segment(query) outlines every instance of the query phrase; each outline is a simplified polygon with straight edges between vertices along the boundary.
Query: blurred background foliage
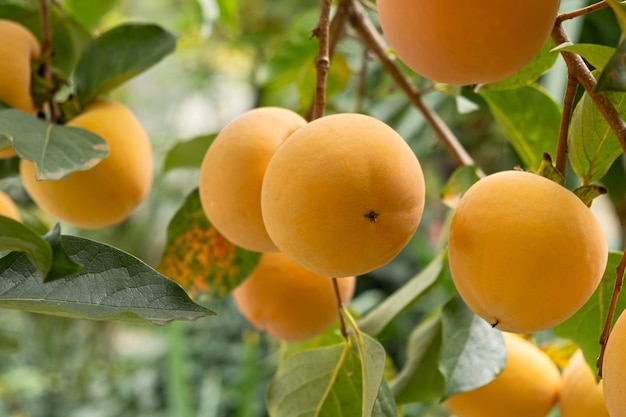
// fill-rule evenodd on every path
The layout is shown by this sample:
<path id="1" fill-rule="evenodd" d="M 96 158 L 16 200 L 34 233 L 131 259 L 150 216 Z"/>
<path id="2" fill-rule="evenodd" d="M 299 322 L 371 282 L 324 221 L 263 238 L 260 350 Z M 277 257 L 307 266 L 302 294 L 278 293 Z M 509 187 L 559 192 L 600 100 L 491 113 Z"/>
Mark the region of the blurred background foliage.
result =
<path id="1" fill-rule="evenodd" d="M 319 0 L 254 0 L 58 0 L 62 8 L 94 34 L 128 20 L 154 22 L 179 35 L 178 50 L 155 67 L 114 92 L 115 97 L 128 105 L 137 115 L 151 136 L 156 156 L 155 181 L 150 197 L 128 221 L 114 228 L 97 231 L 76 230 L 64 224 L 65 233 L 81 235 L 112 244 L 156 265 L 163 249 L 167 224 L 188 193 L 197 186 L 197 169 L 163 169 L 166 152 L 180 141 L 215 133 L 235 116 L 250 108 L 262 105 L 284 106 L 305 114 L 310 106 L 314 83 L 314 60 L 318 43 L 308 38 L 317 21 Z M 219 315 L 192 323 L 176 323 L 163 327 L 78 321 L 1 310 L 0 316 L 0 416 L 31 417 L 193 417 L 265 417 L 264 396 L 267 382 L 275 370 L 279 344 L 248 326 L 228 298 L 203 301 Z M 359 279 L 353 307 L 357 313 L 364 313 L 418 272 L 440 248 L 449 211 L 441 200 L 441 191 L 455 165 L 416 111 L 350 31 L 343 38 L 332 61 L 328 90 L 328 112 L 353 111 L 372 114 L 390 124 L 407 139 L 422 163 L 428 181 L 426 210 L 422 224 L 410 244 L 392 264 Z M 521 163 L 483 101 L 468 88 L 456 95 L 435 92 L 426 96 L 428 105 L 435 108 L 486 173 L 512 168 Z M 624 197 L 626 162 L 623 157 L 612 168 L 605 180 L 612 191 L 613 204 L 594 204 L 601 212 L 613 249 L 621 249 L 626 212 Z M 566 27 L 573 40 L 615 46 L 621 33 L 609 9 L 569 22 Z M 382 335 L 381 341 L 396 364 L 401 364 L 408 335 L 424 312 L 438 302 L 436 292 L 395 321 Z M 50 221 L 30 207 L 28 198 L 16 178 L 4 178 L 1 184 L 24 208 L 27 218 Z M 565 82 L 564 66 L 560 61 L 541 81 L 560 103 Z M 416 405 L 405 409 L 405 416 L 439 415 L 440 409 L 431 405 Z M 586 5 L 588 1 L 562 0 L 562 10 L 571 10 Z M 32 0 L 0 0 L 4 3 L 34 4 Z M 428 84 L 407 71 L 419 87 Z"/>

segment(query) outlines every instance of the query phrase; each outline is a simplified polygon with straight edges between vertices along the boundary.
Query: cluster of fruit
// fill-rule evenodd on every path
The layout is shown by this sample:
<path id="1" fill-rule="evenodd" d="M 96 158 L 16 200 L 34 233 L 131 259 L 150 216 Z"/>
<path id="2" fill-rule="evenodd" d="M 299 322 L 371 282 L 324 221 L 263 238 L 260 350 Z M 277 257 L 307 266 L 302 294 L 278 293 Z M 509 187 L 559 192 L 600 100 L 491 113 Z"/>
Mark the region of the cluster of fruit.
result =
<path id="1" fill-rule="evenodd" d="M 36 165 L 26 159 L 20 160 L 20 174 L 23 185 L 32 199 L 41 210 L 63 221 L 81 228 L 98 228 L 114 225 L 126 219 L 146 197 L 152 185 L 153 173 L 153 160 L 151 143 L 143 127 L 130 110 L 120 103 L 103 99 L 96 99 L 82 110 L 81 114 L 68 121 L 65 125 L 87 130 L 98 135 L 107 142 L 110 155 L 88 170 L 75 172 L 58 181 L 36 179 Z M 41 54 L 40 42 L 26 27 L 9 20 L 0 20 L 0 54 L 3 64 L 0 68 L 0 101 L 32 115 L 37 115 L 38 111 L 31 94 L 31 70 L 31 62 Z M 14 149 L 10 147 L 0 151 L 0 158 L 15 157 Z"/>

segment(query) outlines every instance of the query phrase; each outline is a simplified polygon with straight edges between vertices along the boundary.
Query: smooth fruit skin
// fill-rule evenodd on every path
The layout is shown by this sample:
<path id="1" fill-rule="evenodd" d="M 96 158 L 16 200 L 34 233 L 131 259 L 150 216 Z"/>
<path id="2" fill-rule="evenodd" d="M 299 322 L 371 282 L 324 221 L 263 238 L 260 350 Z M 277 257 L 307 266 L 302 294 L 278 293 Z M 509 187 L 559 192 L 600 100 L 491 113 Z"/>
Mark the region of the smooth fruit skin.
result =
<path id="1" fill-rule="evenodd" d="M 626 417 L 626 313 L 622 312 L 613 326 L 607 343 L 603 361 L 603 390 L 606 407 L 611 417 Z"/>
<path id="2" fill-rule="evenodd" d="M 35 36 L 25 27 L 11 20 L 0 19 L 0 63 L 0 100 L 17 109 L 33 114 L 35 110 L 33 99 L 31 95 L 31 60 L 39 56 L 41 51 L 39 43 Z M 0 150 L 0 159 L 8 158 L 15 156 L 13 148 Z"/>
<path id="3" fill-rule="evenodd" d="M 132 213 L 147 196 L 152 184 L 153 176 L 153 156 L 150 140 L 142 126 L 130 110 L 117 102 L 105 100 L 98 100 L 85 108 L 83 113 L 71 120 L 67 125 L 82 128 L 100 135 L 109 145 L 110 154 L 91 169 L 72 173 L 67 177 L 58 181 L 45 180 L 40 181 L 35 178 L 36 170 L 34 163 L 24 159 L 20 160 L 20 175 L 25 188 L 40 209 L 62 220 L 78 227 L 90 229 L 106 227 L 117 224 L 129 217 Z"/>
<path id="4" fill-rule="evenodd" d="M 261 189 L 264 174 L 269 161 L 280 145 L 295 131 L 307 123 L 305 119 L 291 110 L 274 107 L 264 107 L 251 110 L 236 118 L 223 128 L 206 153 L 200 168 L 199 187 L 201 202 L 206 215 L 219 232 L 234 244 L 249 250 L 261 252 L 274 252 L 278 250 L 268 235 L 263 222 L 261 211 Z"/>
<path id="5" fill-rule="evenodd" d="M 457 417 L 546 417 L 556 402 L 560 383 L 560 374 L 556 366 L 547 355 L 536 346 L 518 335 L 503 333 L 507 354 L 507 361 L 503 372 L 489 383 L 474 390 L 452 396 L 445 403 L 450 413 Z"/>
<path id="6" fill-rule="evenodd" d="M 473 185 L 461 199 L 451 222 L 448 247 L 450 269 L 455 286 L 467 305 L 478 315 L 501 330 L 519 333 L 530 333 L 550 328 L 564 321 L 582 306 L 595 291 L 605 270 L 608 254 L 607 241 L 599 223 L 588 208 L 569 190 L 537 174 L 517 171 L 503 171 L 483 178 Z"/>
<path id="7" fill-rule="evenodd" d="M 581 350 L 577 350 L 563 370 L 561 386 L 559 396 L 560 417 L 609 417 L 604 401 L 602 382 L 596 380 L 594 373 L 586 361 Z"/>
<path id="8" fill-rule="evenodd" d="M 338 319 L 338 305 L 331 278 L 318 275 L 303 268 L 281 253 L 264 253 L 257 267 L 232 293 L 235 302 L 239 310 L 246 319 L 257 328 L 279 339 L 287 341 L 301 341 L 311 338 L 324 331 Z M 355 288 L 355 277 L 337 279 L 343 305 L 349 304 Z"/>
<path id="9" fill-rule="evenodd" d="M 321 275 L 339 277 L 365 274 L 388 263 L 404 248 L 418 227 L 424 209 L 425 189 L 423 174 L 416 156 L 404 140 L 391 127 L 369 116 L 357 114 L 337 114 L 320 118 L 295 132 L 278 150 L 268 165 L 262 188 L 262 213 L 268 233 L 278 248 L 304 267 Z"/>
<path id="10" fill-rule="evenodd" d="M 9 195 L 1 191 L 0 192 L 0 216 L 5 216 L 17 221 L 22 221 L 21 216 L 18 209 L 16 205 Z"/>
<path id="11" fill-rule="evenodd" d="M 431 0 L 378 0 L 377 5 L 382 30 L 390 45 L 402 61 L 418 74 L 439 82 L 457 85 L 465 85 L 494 82 L 513 74 L 527 64 L 536 56 L 547 39 L 555 22 L 559 6 L 559 0 L 509 0 L 504 3 L 500 0 L 469 0 L 453 1 Z"/>

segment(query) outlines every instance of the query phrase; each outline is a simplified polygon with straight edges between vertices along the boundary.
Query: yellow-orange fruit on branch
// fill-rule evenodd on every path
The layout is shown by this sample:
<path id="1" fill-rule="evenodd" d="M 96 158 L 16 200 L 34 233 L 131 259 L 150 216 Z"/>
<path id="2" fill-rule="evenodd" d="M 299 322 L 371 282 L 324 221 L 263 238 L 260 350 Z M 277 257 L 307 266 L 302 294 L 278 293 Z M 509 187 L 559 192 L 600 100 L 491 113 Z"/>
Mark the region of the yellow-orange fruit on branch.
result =
<path id="1" fill-rule="evenodd" d="M 547 39 L 555 22 L 559 5 L 559 0 L 473 0 L 450 1 L 436 0 L 378 0 L 377 4 L 382 30 L 388 41 L 402 61 L 417 73 L 427 78 L 448 84 L 463 85 L 494 82 L 513 74 L 527 64 L 536 56 Z"/>
<path id="2" fill-rule="evenodd" d="M 22 221 L 21 216 L 17 207 L 15 203 L 10 196 L 0 190 L 0 215 L 11 218 L 17 221 Z"/>
<path id="3" fill-rule="evenodd" d="M 36 169 L 34 164 L 24 158 L 20 162 L 20 176 L 27 191 L 35 203 L 44 211 L 68 223 L 83 228 L 100 228 L 114 225 L 128 218 L 132 213 L 147 196 L 152 184 L 153 174 L 153 155 L 150 141 L 145 131 L 140 123 L 128 108 L 114 101 L 99 100 L 87 106 L 81 114 L 70 121 L 66 125 L 82 128 L 99 135 L 109 144 L 110 154 L 91 169 L 75 172 L 58 181 L 36 179 Z"/>
<path id="4" fill-rule="evenodd" d="M 569 190 L 552 181 L 533 173 L 514 171 L 505 171 L 487 176 L 474 184 L 461 199 L 451 222 L 448 247 L 450 269 L 455 286 L 467 305 L 478 315 L 501 330 L 522 333 L 530 333 L 550 328 L 564 321 L 577 311 L 591 296 L 600 282 L 606 266 L 608 254 L 607 242 L 601 226 L 588 207 Z"/>
<path id="5" fill-rule="evenodd" d="M 336 114 L 318 119 L 299 129 L 277 151 L 267 167 L 262 189 L 262 214 L 269 235 L 279 249 L 304 267 L 321 275 L 338 277 L 364 274 L 387 264 L 406 246 L 418 226 L 424 209 L 425 189 L 423 174 L 417 158 L 405 141 L 391 127 L 373 117 L 357 114 Z"/>
<path id="6" fill-rule="evenodd" d="M 564 369 L 562 375 L 562 381 L 559 396 L 560 417 L 609 417 L 604 401 L 603 389 L 601 381 L 597 381 L 593 371 L 589 366 L 585 359 L 581 350 L 577 350 Z"/>
<path id="7" fill-rule="evenodd" d="M 0 100 L 15 108 L 30 113 L 35 113 L 34 103 L 31 94 L 31 61 L 40 55 L 40 46 L 38 40 L 25 26 L 9 20 L 0 19 Z M 13 148 L 0 150 L 0 159 L 15 156 Z"/>
<path id="8" fill-rule="evenodd" d="M 455 417 L 546 417 L 556 402 L 561 379 L 558 369 L 548 356 L 532 343 L 517 335 L 503 333 L 507 354 L 507 361 L 503 372 L 489 383 L 474 390 L 452 396 L 444 404 Z"/>
<path id="9" fill-rule="evenodd" d="M 267 165 L 278 147 L 295 131 L 306 124 L 306 120 L 296 113 L 287 109 L 272 107 L 263 107 L 251 110 L 237 117 L 222 129 L 206 153 L 201 166 L 199 180 L 199 191 L 203 209 L 208 218 L 218 231 L 234 244 L 253 251 L 264 252 L 279 251 L 266 232 L 261 213 L 261 187 Z"/>
<path id="10" fill-rule="evenodd" d="M 280 252 L 263 254 L 257 268 L 231 293 L 239 310 L 246 319 L 257 328 L 277 338 L 287 341 L 299 341 L 311 338 L 327 329 L 338 319 L 338 303 L 331 278 L 318 275 L 303 268 Z M 355 277 L 338 278 L 338 287 L 343 305 L 349 304 L 355 288 Z"/>
<path id="11" fill-rule="evenodd" d="M 626 417 L 626 316 L 626 312 L 622 311 L 612 329 L 607 343 L 603 362 L 602 375 L 604 399 L 606 407 L 611 417 Z"/>

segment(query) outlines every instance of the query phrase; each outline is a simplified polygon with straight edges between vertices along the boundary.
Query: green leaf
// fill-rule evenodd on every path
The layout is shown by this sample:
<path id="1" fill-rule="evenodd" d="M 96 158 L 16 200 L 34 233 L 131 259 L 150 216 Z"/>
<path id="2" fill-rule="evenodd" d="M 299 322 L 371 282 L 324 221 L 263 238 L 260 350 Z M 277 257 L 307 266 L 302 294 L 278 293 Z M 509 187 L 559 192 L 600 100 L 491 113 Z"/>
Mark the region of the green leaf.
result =
<path id="1" fill-rule="evenodd" d="M 437 312 L 421 321 L 419 325 L 414 328 L 409 337 L 406 347 L 406 359 L 402 368 L 391 382 L 391 389 L 398 403 L 403 404 L 417 402 L 426 402 L 441 398 L 445 389 L 445 380 L 438 365 L 442 342 L 441 311 Z"/>
<path id="2" fill-rule="evenodd" d="M 63 278 L 70 275 L 80 272 L 83 266 L 70 258 L 66 251 L 61 234 L 61 230 L 59 224 L 56 224 L 47 234 L 43 236 L 44 240 L 49 244 L 52 250 L 52 259 L 50 271 L 44 276 L 44 282 L 48 282 Z"/>
<path id="3" fill-rule="evenodd" d="M 600 352 L 599 339 L 604 327 L 616 279 L 616 269 L 622 256 L 621 252 L 609 252 L 607 266 L 599 286 L 588 301 L 570 318 L 554 328 L 554 333 L 558 336 L 570 339 L 582 349 L 586 360 L 592 369 L 596 369 L 596 361 Z M 615 312 L 615 318 L 626 309 L 626 298 L 620 295 Z"/>
<path id="4" fill-rule="evenodd" d="M 95 29 L 102 18 L 119 3 L 119 0 L 100 0 L 96 2 L 89 0 L 65 0 L 63 3 L 66 11 L 85 27 L 91 30 Z"/>
<path id="5" fill-rule="evenodd" d="M 433 286 L 443 269 L 445 262 L 445 252 L 442 251 L 417 275 L 388 297 L 364 317 L 359 322 L 358 326 L 364 332 L 373 335 L 379 334 L 392 320 L 406 309 L 415 303 L 427 290 Z"/>
<path id="6" fill-rule="evenodd" d="M 24 254 L 12 253 L 0 259 L 0 308 L 12 309 L 79 319 L 106 320 L 114 320 L 157 324 L 161 325 L 176 320 L 194 320 L 214 314 L 212 311 L 193 302 L 180 286 L 165 277 L 134 256 L 108 245 L 90 240 L 73 236 L 62 236 L 66 251 L 73 261 L 84 266 L 81 271 L 65 278 L 46 283 L 42 282 L 40 275 Z"/>
<path id="7" fill-rule="evenodd" d="M 590 96 L 585 92 L 573 111 L 568 138 L 568 152 L 569 160 L 573 170 L 581 180 L 584 186 L 602 179 L 613 163 L 623 152 L 617 138 L 600 112 Z M 613 104 L 622 117 L 626 117 L 626 93 L 606 92 L 606 96 Z"/>
<path id="8" fill-rule="evenodd" d="M 75 171 L 88 169 L 96 165 L 100 160 L 108 155 L 108 144 L 99 136 L 86 130 L 74 127 L 49 124 L 26 113 L 15 109 L 0 110 L 0 133 L 10 137 L 17 155 L 33 162 L 37 168 L 37 179 L 60 180 Z"/>
<path id="9" fill-rule="evenodd" d="M 252 252 L 236 246 L 231 243 L 218 232 L 210 223 L 203 211 L 197 188 L 188 197 L 168 225 L 166 246 L 157 269 L 162 273 L 178 283 L 193 297 L 221 297 L 225 295 L 238 285 L 253 271 L 261 257 L 261 253 Z"/>
<path id="10" fill-rule="evenodd" d="M 52 249 L 47 241 L 23 224 L 10 218 L 4 216 L 0 216 L 0 251 L 23 252 L 32 265 L 38 270 L 41 276 L 45 277 L 50 270 L 53 258 Z"/>
<path id="11" fill-rule="evenodd" d="M 210 135 L 205 135 L 184 141 L 178 143 L 167 152 L 164 163 L 163 171 L 167 172 L 173 169 L 180 168 L 199 168 L 206 152 L 217 135 L 215 133 Z"/>
<path id="12" fill-rule="evenodd" d="M 384 374 L 386 354 L 384 347 L 377 341 L 368 335 L 360 332 L 356 337 L 358 350 L 361 361 L 361 368 L 363 379 L 363 398 L 362 411 L 361 415 L 366 416 L 371 414 L 378 397 Z"/>
<path id="13" fill-rule="evenodd" d="M 88 44 L 85 48 L 79 60 L 74 73 L 74 81 L 77 95 L 82 106 L 86 105 L 96 98 L 106 93 L 153 66 L 159 62 L 167 55 L 174 51 L 176 47 L 176 37 L 159 26 L 152 24 L 128 23 L 116 27 L 106 32 Z"/>
<path id="14" fill-rule="evenodd" d="M 372 417 L 398 417 L 398 412 L 394 398 L 389 386 L 384 378 L 381 382 L 380 390 L 372 412 Z"/>
<path id="15" fill-rule="evenodd" d="M 439 365 L 446 381 L 445 399 L 455 394 L 472 390 L 491 382 L 503 370 L 506 363 L 506 351 L 501 331 L 491 327 L 486 321 L 476 315 L 458 298 L 454 298 L 444 306 L 442 318 L 443 340 Z"/>
<path id="16" fill-rule="evenodd" d="M 604 187 L 593 184 L 588 185 L 584 185 L 577 188 L 572 191 L 587 207 L 591 207 L 593 200 L 598 197 L 607 193 L 609 191 Z"/>
<path id="17" fill-rule="evenodd" d="M 217 0 L 217 4 L 219 9 L 220 22 L 224 24 L 231 29 L 236 29 L 239 25 L 239 18 L 240 14 L 239 5 L 239 0 Z"/>
<path id="18" fill-rule="evenodd" d="M 528 64 L 512 75 L 502 80 L 493 83 L 478 85 L 475 91 L 513 89 L 529 85 L 534 82 L 554 66 L 559 54 L 554 50 L 555 44 L 550 37 L 545 43 L 536 57 Z"/>
<path id="19" fill-rule="evenodd" d="M 619 25 L 621 29 L 623 34 L 626 33 L 626 4 L 620 1 L 616 0 L 607 0 L 608 5 L 612 8 Z"/>
<path id="20" fill-rule="evenodd" d="M 608 64 L 603 68 L 598 80 L 595 90 L 596 92 L 617 91 L 622 92 L 626 91 L 626 38 L 622 37 L 614 54 Z"/>
<path id="21" fill-rule="evenodd" d="M 541 163 L 543 152 L 555 150 L 558 138 L 561 114 L 561 107 L 543 89 L 537 86 L 525 86 L 518 89 L 498 91 L 481 91 L 480 95 L 486 100 L 494 116 L 505 129 L 509 141 L 528 170 L 537 170 Z"/>
<path id="22" fill-rule="evenodd" d="M 442 200 L 448 207 L 453 208 L 457 205 L 461 197 L 479 178 L 476 166 L 463 165 L 455 169 L 448 179 L 441 192 Z"/>
<path id="23" fill-rule="evenodd" d="M 615 52 L 615 48 L 609 47 L 604 45 L 592 44 L 565 44 L 557 46 L 554 50 L 559 51 L 569 52 L 580 55 L 584 59 L 591 65 L 597 69 L 602 69 L 608 64 Z"/>

